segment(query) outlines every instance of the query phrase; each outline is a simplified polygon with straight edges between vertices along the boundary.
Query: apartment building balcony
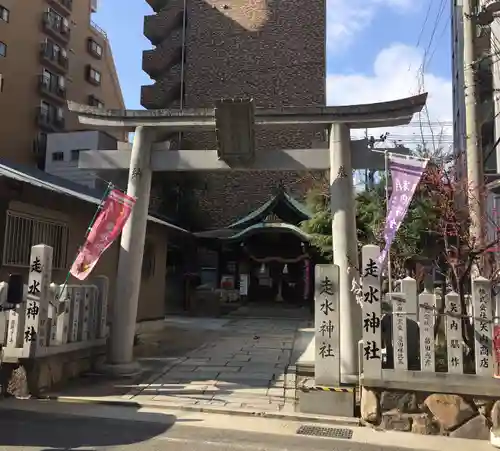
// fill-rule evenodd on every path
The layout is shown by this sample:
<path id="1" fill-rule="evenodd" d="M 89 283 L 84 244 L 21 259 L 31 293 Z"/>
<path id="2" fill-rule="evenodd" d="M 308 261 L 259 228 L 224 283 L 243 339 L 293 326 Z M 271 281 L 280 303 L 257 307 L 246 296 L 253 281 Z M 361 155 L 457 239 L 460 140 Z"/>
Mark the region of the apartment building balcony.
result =
<path id="1" fill-rule="evenodd" d="M 166 39 L 175 28 L 182 27 L 183 23 L 184 9 L 184 0 L 170 0 L 167 7 L 166 7 L 157 14 L 145 16 L 144 21 L 144 36 L 149 39 L 152 45 L 157 45 Z"/>
<path id="2" fill-rule="evenodd" d="M 65 44 L 69 42 L 71 36 L 71 32 L 69 22 L 65 17 L 63 20 L 59 20 L 50 12 L 44 12 L 42 21 L 43 31 L 48 35 L 61 42 L 65 43 Z"/>
<path id="3" fill-rule="evenodd" d="M 92 106 L 98 108 L 105 108 L 105 104 L 98 98 L 92 94 L 88 96 L 87 102 L 89 106 Z"/>
<path id="4" fill-rule="evenodd" d="M 155 49 L 143 51 L 142 68 L 151 78 L 156 79 L 160 77 L 162 73 L 166 72 L 170 66 L 180 63 L 182 59 L 182 37 L 183 33 L 181 28 L 177 28 L 172 34 Z"/>
<path id="5" fill-rule="evenodd" d="M 100 35 L 101 35 L 102 38 L 107 40 L 108 38 L 106 31 L 93 21 L 91 21 L 90 24 L 91 29 L 96 33 Z"/>
<path id="6" fill-rule="evenodd" d="M 148 110 L 163 109 L 175 109 L 179 108 L 179 102 L 181 91 L 181 84 L 179 83 L 173 86 L 167 91 L 157 84 L 151 85 L 141 86 L 141 105 Z"/>
<path id="7" fill-rule="evenodd" d="M 40 50 L 40 58 L 42 64 L 47 65 L 60 72 L 66 73 L 68 68 L 68 58 L 67 53 L 65 49 L 61 49 L 58 51 L 54 51 L 54 48 L 47 42 L 42 42 Z"/>
<path id="8" fill-rule="evenodd" d="M 37 107 L 36 112 L 36 122 L 39 127 L 46 132 L 59 132 L 65 130 L 65 120 L 64 115 L 62 109 L 53 110 L 56 112 L 49 111 L 41 107 Z"/>
<path id="9" fill-rule="evenodd" d="M 157 13 L 159 12 L 168 4 L 169 0 L 146 0 L 146 1 L 153 10 Z"/>
<path id="10" fill-rule="evenodd" d="M 147 109 L 155 109 L 176 108 L 172 105 L 176 102 L 180 100 L 181 94 L 181 65 L 179 64 L 172 67 L 163 77 L 154 84 L 141 87 L 141 105 Z"/>
<path id="11" fill-rule="evenodd" d="M 62 14 L 66 16 L 70 16 L 72 12 L 73 4 L 73 0 L 48 0 L 48 1 L 53 8 Z"/>
<path id="12" fill-rule="evenodd" d="M 66 99 L 66 91 L 65 87 L 60 83 L 56 82 L 55 79 L 49 78 L 41 74 L 38 79 L 38 87 L 40 93 L 59 103 L 64 103 Z"/>

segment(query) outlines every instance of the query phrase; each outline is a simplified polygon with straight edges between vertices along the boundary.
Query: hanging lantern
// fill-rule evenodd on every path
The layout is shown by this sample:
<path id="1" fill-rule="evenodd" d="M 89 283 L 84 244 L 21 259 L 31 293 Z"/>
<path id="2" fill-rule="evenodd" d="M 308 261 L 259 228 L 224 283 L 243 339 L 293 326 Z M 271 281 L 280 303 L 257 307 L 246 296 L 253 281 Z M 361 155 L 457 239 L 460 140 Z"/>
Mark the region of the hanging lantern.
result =
<path id="1" fill-rule="evenodd" d="M 289 270 L 288 272 L 288 266 L 286 263 L 283 268 L 283 274 L 288 274 Z"/>
<path id="2" fill-rule="evenodd" d="M 262 274 L 265 274 L 266 272 L 266 267 L 264 263 L 262 263 L 259 271 L 261 275 Z"/>

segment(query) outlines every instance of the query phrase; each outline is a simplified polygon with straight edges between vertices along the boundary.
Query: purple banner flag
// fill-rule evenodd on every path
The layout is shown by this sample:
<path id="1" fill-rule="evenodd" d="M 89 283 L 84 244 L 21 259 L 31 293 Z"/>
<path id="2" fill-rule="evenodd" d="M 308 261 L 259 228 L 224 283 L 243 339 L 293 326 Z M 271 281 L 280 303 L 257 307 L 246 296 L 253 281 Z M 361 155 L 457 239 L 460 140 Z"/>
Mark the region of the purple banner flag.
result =
<path id="1" fill-rule="evenodd" d="M 427 160 L 406 159 L 389 155 L 389 164 L 392 180 L 392 191 L 387 210 L 387 215 L 384 233 L 385 243 L 385 247 L 381 253 L 379 259 L 379 264 L 384 265 L 387 259 L 393 240 L 405 217 L 414 194 L 427 165 Z"/>

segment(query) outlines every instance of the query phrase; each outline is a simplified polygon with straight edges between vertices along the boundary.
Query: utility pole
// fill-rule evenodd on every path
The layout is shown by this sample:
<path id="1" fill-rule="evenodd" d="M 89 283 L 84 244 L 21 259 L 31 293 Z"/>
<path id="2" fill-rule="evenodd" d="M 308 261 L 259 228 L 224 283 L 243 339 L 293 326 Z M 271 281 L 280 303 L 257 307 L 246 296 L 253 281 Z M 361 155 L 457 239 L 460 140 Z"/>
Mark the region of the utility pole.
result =
<path id="1" fill-rule="evenodd" d="M 485 245 L 484 226 L 482 222 L 484 215 L 484 165 L 479 122 L 479 99 L 476 76 L 477 72 L 475 57 L 475 45 L 478 29 L 478 13 L 474 0 L 463 0 L 463 30 L 464 46 L 463 51 L 464 61 L 464 83 L 466 130 L 466 141 L 467 181 L 468 185 L 467 194 L 468 207 L 471 221 L 470 232 L 471 239 L 475 241 L 475 248 L 480 248 Z"/>

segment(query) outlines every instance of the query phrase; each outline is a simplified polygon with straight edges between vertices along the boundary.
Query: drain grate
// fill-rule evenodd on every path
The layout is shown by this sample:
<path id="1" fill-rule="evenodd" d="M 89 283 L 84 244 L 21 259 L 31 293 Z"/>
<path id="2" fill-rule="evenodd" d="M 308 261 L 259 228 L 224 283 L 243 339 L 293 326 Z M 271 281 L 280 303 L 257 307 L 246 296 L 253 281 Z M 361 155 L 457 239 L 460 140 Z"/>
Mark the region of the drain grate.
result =
<path id="1" fill-rule="evenodd" d="M 302 425 L 297 429 L 297 434 L 301 435 L 305 435 L 323 437 L 334 438 L 347 439 L 351 439 L 353 435 L 353 430 L 346 428 L 331 428 L 315 426 L 308 426 Z"/>

